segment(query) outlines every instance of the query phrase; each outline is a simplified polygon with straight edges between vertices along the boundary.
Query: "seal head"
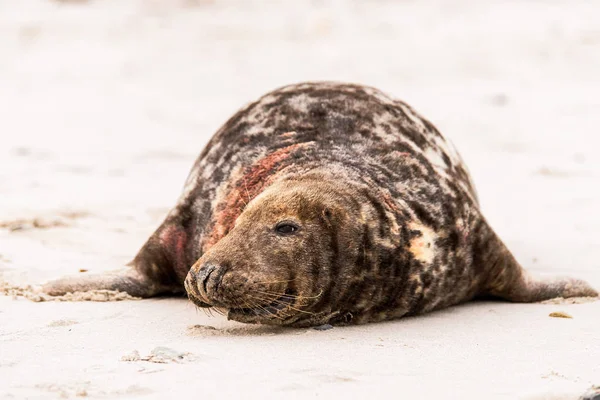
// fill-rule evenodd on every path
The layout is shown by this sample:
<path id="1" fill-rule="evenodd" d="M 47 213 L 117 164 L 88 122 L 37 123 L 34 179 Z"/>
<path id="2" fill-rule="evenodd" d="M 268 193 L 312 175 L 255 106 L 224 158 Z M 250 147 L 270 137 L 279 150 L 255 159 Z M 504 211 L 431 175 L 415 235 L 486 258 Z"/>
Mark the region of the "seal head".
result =
<path id="1" fill-rule="evenodd" d="M 191 268 L 185 280 L 185 285 L 189 298 L 199 307 L 217 307 L 229 309 L 228 318 L 239 321 L 275 324 L 313 325 L 326 322 L 340 313 L 331 294 L 332 280 L 336 272 L 334 267 L 339 264 L 340 249 L 358 248 L 361 233 L 353 217 L 355 200 L 350 195 L 349 190 L 338 183 L 312 178 L 298 180 L 288 180 L 272 186 L 251 201 L 237 219 L 231 231 L 200 258 Z"/>

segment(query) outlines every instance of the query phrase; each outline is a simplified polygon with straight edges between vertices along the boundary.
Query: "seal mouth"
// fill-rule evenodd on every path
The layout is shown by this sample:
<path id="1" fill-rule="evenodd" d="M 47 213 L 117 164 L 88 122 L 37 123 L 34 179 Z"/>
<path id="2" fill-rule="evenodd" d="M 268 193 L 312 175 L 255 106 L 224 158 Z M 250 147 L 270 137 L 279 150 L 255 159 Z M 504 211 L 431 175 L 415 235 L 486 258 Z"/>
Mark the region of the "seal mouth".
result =
<path id="1" fill-rule="evenodd" d="M 257 316 L 265 316 L 277 314 L 287 308 L 293 304 L 293 295 L 291 291 L 287 290 L 284 294 L 270 303 L 266 305 L 261 305 L 254 307 L 237 309 L 244 314 L 249 314 Z"/>
<path id="2" fill-rule="evenodd" d="M 232 308 L 229 310 L 228 319 L 246 322 L 256 321 L 258 319 L 265 319 L 274 322 L 282 323 L 293 316 L 285 312 L 287 310 L 291 308 L 296 297 L 292 291 L 288 289 L 278 298 L 267 304 L 250 304 L 250 307 L 238 308 Z"/>

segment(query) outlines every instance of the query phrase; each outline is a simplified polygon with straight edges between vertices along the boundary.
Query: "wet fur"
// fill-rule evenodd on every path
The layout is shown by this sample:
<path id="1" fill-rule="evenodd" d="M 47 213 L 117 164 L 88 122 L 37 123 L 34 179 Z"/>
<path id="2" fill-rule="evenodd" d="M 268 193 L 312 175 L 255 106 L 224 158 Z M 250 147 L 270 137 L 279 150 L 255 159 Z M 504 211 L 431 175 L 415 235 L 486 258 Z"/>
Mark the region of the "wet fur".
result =
<path id="1" fill-rule="evenodd" d="M 477 296 L 493 295 L 513 301 L 530 302 L 561 296 L 597 296 L 597 292 L 582 281 L 567 278 L 550 281 L 535 280 L 523 270 L 483 218 L 469 174 L 455 149 L 432 124 L 403 102 L 391 98 L 374 88 L 348 84 L 321 82 L 292 85 L 275 90 L 240 110 L 215 134 L 197 160 L 189 176 L 179 202 L 136 256 L 125 280 L 120 274 L 79 283 L 73 280 L 50 283 L 46 291 L 57 294 L 78 289 L 112 288 L 145 297 L 168 292 L 183 292 L 184 284 L 189 296 L 198 306 L 217 306 L 230 310 L 229 317 L 242 321 L 303 326 L 327 323 L 364 323 L 426 312 L 469 300 Z M 272 233 L 275 223 L 284 218 L 293 218 L 303 226 L 299 234 L 283 240 Z M 220 284 L 200 290 L 198 280 L 208 266 L 218 266 Z M 268 313 L 273 307 L 285 301 L 284 310 Z"/>

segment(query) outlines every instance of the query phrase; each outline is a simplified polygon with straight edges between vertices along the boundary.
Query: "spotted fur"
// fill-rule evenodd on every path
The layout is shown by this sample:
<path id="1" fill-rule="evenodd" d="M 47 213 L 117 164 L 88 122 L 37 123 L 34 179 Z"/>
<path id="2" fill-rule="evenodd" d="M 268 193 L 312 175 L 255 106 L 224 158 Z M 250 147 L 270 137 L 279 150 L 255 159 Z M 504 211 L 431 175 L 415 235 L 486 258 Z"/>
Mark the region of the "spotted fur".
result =
<path id="1" fill-rule="evenodd" d="M 536 301 L 558 296 L 596 296 L 596 292 L 582 281 L 567 278 L 548 282 L 534 279 L 525 273 L 482 216 L 473 184 L 457 150 L 430 123 L 406 104 L 373 88 L 343 83 L 320 82 L 291 85 L 275 90 L 240 110 L 219 129 L 196 161 L 176 207 L 136 256 L 125 286 L 119 279 L 80 282 L 62 281 L 50 285 L 50 292 L 59 293 L 75 288 L 114 288 L 145 296 L 185 289 L 193 303 L 203 307 L 215 306 L 229 310 L 229 317 L 240 321 L 304 326 L 317 324 L 378 321 L 430 311 L 490 294 L 514 301 Z M 296 235 L 281 238 L 275 231 L 278 223 L 289 219 L 300 227 Z"/>

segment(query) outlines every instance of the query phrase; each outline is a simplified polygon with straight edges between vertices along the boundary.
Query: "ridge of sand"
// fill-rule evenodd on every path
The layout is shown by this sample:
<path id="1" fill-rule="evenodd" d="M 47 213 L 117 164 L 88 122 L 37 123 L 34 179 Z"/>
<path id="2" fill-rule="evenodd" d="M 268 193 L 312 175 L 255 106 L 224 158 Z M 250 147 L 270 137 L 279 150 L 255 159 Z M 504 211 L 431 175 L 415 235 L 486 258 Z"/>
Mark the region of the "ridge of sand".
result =
<path id="1" fill-rule="evenodd" d="M 83 292 L 72 292 L 57 296 L 51 296 L 41 291 L 41 288 L 31 285 L 12 285 L 0 279 L 0 295 L 10 296 L 14 298 L 21 297 L 25 298 L 34 302 L 61 301 L 82 301 L 103 302 L 129 300 L 139 300 L 139 297 L 134 297 L 124 292 L 109 290 L 94 290 Z"/>

